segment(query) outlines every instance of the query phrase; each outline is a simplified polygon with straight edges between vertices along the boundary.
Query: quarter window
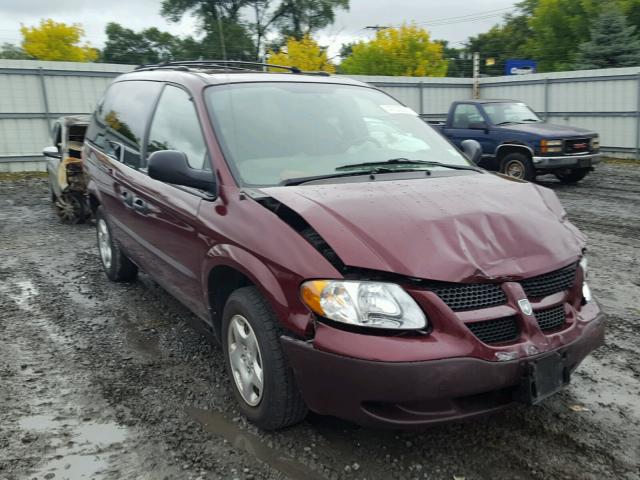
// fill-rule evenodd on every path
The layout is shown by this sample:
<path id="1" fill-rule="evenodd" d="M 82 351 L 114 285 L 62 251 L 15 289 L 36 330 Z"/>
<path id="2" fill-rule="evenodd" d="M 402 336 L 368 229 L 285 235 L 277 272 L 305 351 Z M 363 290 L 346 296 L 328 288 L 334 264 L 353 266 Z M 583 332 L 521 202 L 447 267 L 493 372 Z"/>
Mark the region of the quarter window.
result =
<path id="1" fill-rule="evenodd" d="M 175 150 L 183 152 L 187 157 L 188 165 L 195 169 L 210 169 L 206 148 L 196 111 L 189 95 L 183 89 L 167 85 L 161 95 L 152 123 L 147 144 L 147 153 L 164 150 Z"/>

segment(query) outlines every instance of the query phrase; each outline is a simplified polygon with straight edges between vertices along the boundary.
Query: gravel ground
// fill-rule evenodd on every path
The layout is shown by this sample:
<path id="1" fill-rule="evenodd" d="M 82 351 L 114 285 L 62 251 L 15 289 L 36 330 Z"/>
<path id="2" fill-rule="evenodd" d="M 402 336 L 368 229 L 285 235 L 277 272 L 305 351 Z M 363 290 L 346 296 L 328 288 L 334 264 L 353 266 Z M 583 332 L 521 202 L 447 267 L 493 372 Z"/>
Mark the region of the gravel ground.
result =
<path id="1" fill-rule="evenodd" d="M 99 264 L 92 225 L 67 226 L 59 224 L 49 204 L 45 180 L 37 177 L 0 180 L 0 480 L 69 478 L 202 479 L 414 479 L 640 479 L 640 196 L 640 169 L 635 165 L 604 165 L 578 186 L 562 186 L 550 178 L 546 184 L 559 194 L 572 219 L 589 237 L 592 288 L 609 316 L 607 343 L 584 362 L 569 388 L 536 407 L 517 407 L 485 419 L 413 432 L 367 430 L 340 420 L 312 415 L 301 425 L 276 433 L 263 433 L 245 422 L 235 408 L 220 351 L 192 328 L 194 317 L 144 274 L 134 284 L 109 284 Z"/>

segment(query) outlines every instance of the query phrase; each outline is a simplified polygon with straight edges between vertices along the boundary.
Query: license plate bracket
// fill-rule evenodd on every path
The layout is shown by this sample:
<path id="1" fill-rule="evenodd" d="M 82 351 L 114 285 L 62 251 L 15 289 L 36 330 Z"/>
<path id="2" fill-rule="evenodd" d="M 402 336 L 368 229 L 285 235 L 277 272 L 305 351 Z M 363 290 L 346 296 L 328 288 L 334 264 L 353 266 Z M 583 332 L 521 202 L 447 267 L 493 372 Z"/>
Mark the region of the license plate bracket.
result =
<path id="1" fill-rule="evenodd" d="M 566 364 L 566 355 L 554 352 L 553 353 L 529 362 L 525 366 L 525 371 L 519 388 L 516 396 L 519 401 L 533 405 L 537 404 L 556 393 L 570 382 L 570 372 Z"/>

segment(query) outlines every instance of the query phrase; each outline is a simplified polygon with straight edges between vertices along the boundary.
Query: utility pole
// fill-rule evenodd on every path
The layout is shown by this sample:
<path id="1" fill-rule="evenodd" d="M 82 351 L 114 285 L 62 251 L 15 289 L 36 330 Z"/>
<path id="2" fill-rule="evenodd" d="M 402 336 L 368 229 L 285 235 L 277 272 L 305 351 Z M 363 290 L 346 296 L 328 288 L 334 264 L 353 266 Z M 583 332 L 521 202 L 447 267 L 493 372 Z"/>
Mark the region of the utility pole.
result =
<path id="1" fill-rule="evenodd" d="M 473 99 L 480 99 L 480 56 L 479 52 L 474 52 L 473 57 Z"/>

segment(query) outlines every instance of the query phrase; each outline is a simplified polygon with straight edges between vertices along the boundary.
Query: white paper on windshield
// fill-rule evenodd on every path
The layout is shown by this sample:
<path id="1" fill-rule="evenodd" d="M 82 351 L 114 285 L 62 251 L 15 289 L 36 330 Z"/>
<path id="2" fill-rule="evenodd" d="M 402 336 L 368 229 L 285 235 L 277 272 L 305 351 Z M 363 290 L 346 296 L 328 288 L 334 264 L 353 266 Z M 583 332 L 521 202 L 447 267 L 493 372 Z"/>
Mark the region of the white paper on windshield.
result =
<path id="1" fill-rule="evenodd" d="M 380 105 L 381 108 L 390 114 L 407 114 L 415 116 L 419 116 L 415 111 L 408 107 L 400 105 Z"/>

